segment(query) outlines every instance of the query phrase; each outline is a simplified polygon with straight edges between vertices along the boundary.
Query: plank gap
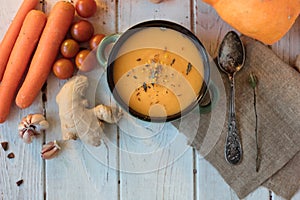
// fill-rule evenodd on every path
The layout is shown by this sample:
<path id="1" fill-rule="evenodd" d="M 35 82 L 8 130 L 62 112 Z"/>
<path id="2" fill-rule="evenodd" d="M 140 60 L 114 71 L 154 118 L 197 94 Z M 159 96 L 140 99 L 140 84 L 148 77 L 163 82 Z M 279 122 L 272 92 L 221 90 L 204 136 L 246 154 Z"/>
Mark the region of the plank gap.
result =
<path id="1" fill-rule="evenodd" d="M 45 160 L 42 160 L 42 175 L 43 193 L 43 199 L 46 200 L 47 196 L 46 189 L 46 165 Z M 46 94 L 47 88 L 47 81 L 44 89 L 44 85 L 41 92 L 42 92 L 42 108 L 43 114 L 45 117 L 46 119 L 46 109 L 47 93 Z M 41 0 L 40 2 L 41 6 L 41 10 L 45 13 L 46 13 L 45 0 Z M 42 142 L 42 146 L 45 143 L 46 139 L 46 130 L 44 130 L 43 133 Z"/>
<path id="2" fill-rule="evenodd" d="M 117 196 L 118 200 L 122 199 L 121 198 L 121 180 L 120 163 L 120 130 L 118 126 L 117 127 L 117 146 L 118 150 L 116 154 L 117 158 L 117 181 L 118 181 L 117 185 L 117 189 L 118 195 Z M 119 0 L 115 0 L 115 29 L 116 33 L 119 33 L 119 19 L 120 7 Z"/>
<path id="3" fill-rule="evenodd" d="M 121 174 L 120 169 L 120 130 L 118 126 L 117 127 L 117 147 L 118 149 L 116 157 L 117 155 L 117 176 L 118 184 L 117 188 L 118 192 L 118 200 L 122 199 L 121 198 L 121 176 L 120 172 Z"/>
<path id="4" fill-rule="evenodd" d="M 198 174 L 197 169 L 197 153 L 195 148 L 193 148 L 193 196 L 194 200 L 197 200 L 197 195 L 198 197 L 197 190 L 198 192 L 197 187 L 198 187 L 197 180 L 197 172 Z"/>
<path id="5" fill-rule="evenodd" d="M 119 0 L 115 0 L 115 8 L 116 6 L 115 13 L 115 23 L 116 21 L 115 26 L 116 33 L 119 33 L 119 22 L 120 8 Z"/>
<path id="6" fill-rule="evenodd" d="M 194 8 L 195 3 L 194 0 L 190 0 L 190 28 L 193 33 L 195 33 L 196 29 L 195 31 L 195 26 L 196 10 Z"/>

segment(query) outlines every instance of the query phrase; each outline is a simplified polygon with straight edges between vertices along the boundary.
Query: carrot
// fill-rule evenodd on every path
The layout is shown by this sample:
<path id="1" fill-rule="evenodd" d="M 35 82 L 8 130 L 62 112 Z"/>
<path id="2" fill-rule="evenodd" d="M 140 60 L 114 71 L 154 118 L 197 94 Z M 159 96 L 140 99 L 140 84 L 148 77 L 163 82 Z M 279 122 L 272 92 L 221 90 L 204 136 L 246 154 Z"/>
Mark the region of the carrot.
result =
<path id="1" fill-rule="evenodd" d="M 8 29 L 0 45 L 0 80 L 1 82 L 8 60 L 10 55 L 21 28 L 24 20 L 28 12 L 36 7 L 39 2 L 39 0 L 24 0 L 13 20 Z"/>
<path id="2" fill-rule="evenodd" d="M 36 47 L 46 22 L 47 16 L 42 11 L 32 10 L 27 14 L 19 34 L 10 55 L 2 81 L 0 85 L 0 95 L 1 99 L 0 106 L 0 123 L 4 122 L 9 114 L 11 104 L 14 98 L 23 75 L 25 72 L 30 59 Z"/>
<path id="3" fill-rule="evenodd" d="M 16 99 L 16 103 L 18 107 L 22 108 L 26 108 L 30 106 L 39 93 L 43 85 L 46 81 L 60 48 L 60 46 L 63 41 L 74 18 L 75 10 L 74 6 L 71 3 L 63 1 L 58 1 L 54 6 L 50 12 L 46 25 L 42 34 L 35 53 L 33 57 L 30 65 L 29 70 L 23 83 L 17 95 Z"/>

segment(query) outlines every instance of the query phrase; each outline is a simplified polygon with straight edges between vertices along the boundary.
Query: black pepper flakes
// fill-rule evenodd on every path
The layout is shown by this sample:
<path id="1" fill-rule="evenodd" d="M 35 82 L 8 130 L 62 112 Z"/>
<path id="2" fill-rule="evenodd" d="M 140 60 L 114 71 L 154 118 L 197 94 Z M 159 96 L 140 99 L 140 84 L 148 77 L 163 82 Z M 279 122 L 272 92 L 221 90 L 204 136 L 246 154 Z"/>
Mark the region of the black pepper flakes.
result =
<path id="1" fill-rule="evenodd" d="M 188 63 L 186 71 L 186 75 L 188 75 L 192 68 L 192 64 L 190 63 Z"/>
<path id="2" fill-rule="evenodd" d="M 143 86 L 143 88 L 145 92 L 147 92 L 147 88 L 148 90 L 147 85 L 144 81 Z"/>
<path id="3" fill-rule="evenodd" d="M 141 61 L 141 58 L 137 58 L 136 60 L 137 62 Z"/>
<path id="4" fill-rule="evenodd" d="M 11 159 L 15 158 L 15 156 L 13 152 L 12 152 L 8 154 L 7 157 L 7 158 Z"/>
<path id="5" fill-rule="evenodd" d="M 133 78 L 136 79 L 137 79 L 137 76 L 134 75 Z"/>
<path id="6" fill-rule="evenodd" d="M 7 151 L 8 149 L 8 142 L 1 142 L 1 145 L 4 151 Z"/>
<path id="7" fill-rule="evenodd" d="M 16 184 L 18 186 L 22 185 L 24 181 L 22 180 L 24 179 L 21 179 L 17 181 Z"/>
<path id="8" fill-rule="evenodd" d="M 171 63 L 170 66 L 172 66 L 175 62 L 176 61 L 175 58 L 174 58 Z"/>

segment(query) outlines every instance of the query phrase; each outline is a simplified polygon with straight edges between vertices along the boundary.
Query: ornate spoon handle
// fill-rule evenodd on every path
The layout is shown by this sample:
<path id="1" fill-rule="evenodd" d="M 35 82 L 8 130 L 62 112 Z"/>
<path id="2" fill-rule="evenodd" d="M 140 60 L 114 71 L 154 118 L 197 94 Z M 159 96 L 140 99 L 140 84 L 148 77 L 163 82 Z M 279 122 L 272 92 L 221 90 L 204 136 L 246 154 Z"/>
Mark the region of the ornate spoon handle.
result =
<path id="1" fill-rule="evenodd" d="M 231 164 L 237 164 L 241 161 L 242 157 L 242 149 L 241 144 L 236 125 L 235 106 L 235 95 L 234 80 L 234 76 L 229 76 L 230 84 L 230 101 L 228 129 L 228 133 L 226 138 L 225 151 L 225 157 L 227 161 Z"/>

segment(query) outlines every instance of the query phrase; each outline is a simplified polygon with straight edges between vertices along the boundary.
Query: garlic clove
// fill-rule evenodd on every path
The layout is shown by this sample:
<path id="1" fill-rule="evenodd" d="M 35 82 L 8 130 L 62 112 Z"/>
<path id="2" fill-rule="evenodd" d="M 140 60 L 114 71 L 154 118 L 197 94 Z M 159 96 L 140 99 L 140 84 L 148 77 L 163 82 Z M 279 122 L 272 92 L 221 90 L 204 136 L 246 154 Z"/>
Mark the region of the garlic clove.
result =
<path id="1" fill-rule="evenodd" d="M 35 132 L 33 130 L 29 129 L 28 129 L 24 131 L 22 131 L 24 132 L 20 134 L 21 137 L 26 144 L 30 144 L 32 141 L 35 135 Z"/>
<path id="2" fill-rule="evenodd" d="M 25 128 L 25 126 L 23 122 L 19 122 L 21 123 L 18 125 L 18 130 L 21 131 Z"/>
<path id="3" fill-rule="evenodd" d="M 49 127 L 49 123 L 46 121 L 45 117 L 41 114 L 28 114 L 27 116 L 23 117 L 21 121 L 18 126 L 19 134 L 25 143 L 31 143 L 34 136 L 38 135 L 42 132 L 41 131 L 46 129 Z"/>
<path id="4" fill-rule="evenodd" d="M 41 153 L 41 157 L 44 159 L 51 159 L 55 157 L 61 148 L 58 144 L 56 140 L 52 141 L 44 145 L 43 145 Z"/>
<path id="5" fill-rule="evenodd" d="M 41 114 L 32 114 L 31 117 L 30 123 L 33 124 L 39 124 L 40 122 L 45 120 L 45 117 Z"/>
<path id="6" fill-rule="evenodd" d="M 49 123 L 45 120 L 41 121 L 40 120 L 39 124 L 36 124 L 35 127 L 36 132 L 41 132 L 43 130 L 47 130 L 45 129 L 49 128 Z"/>
<path id="7" fill-rule="evenodd" d="M 23 121 L 28 124 L 32 123 L 31 122 L 32 116 L 32 114 L 29 114 L 23 118 L 22 121 Z"/>

